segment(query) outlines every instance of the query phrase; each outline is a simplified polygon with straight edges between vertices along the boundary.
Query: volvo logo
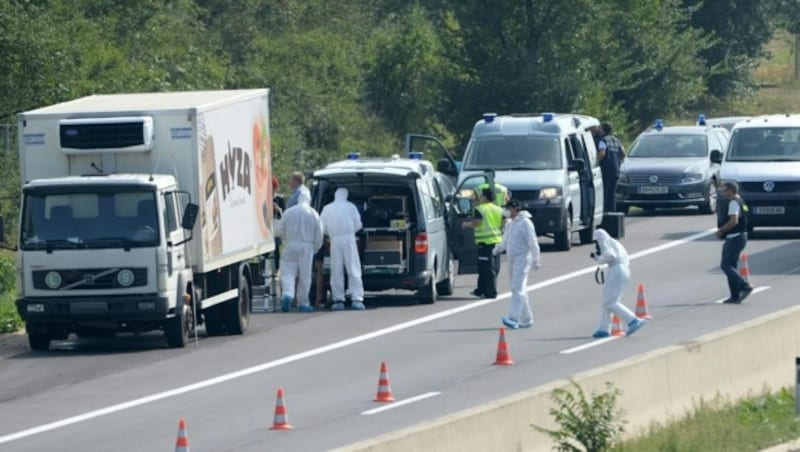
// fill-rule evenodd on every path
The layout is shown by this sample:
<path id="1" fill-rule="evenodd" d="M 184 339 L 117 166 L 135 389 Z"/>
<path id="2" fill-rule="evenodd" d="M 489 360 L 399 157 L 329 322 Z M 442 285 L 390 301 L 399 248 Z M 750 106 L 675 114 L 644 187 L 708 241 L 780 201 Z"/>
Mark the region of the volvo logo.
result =
<path id="1" fill-rule="evenodd" d="M 775 188 L 775 183 L 772 181 L 767 181 L 763 183 L 763 188 L 765 192 L 772 192 Z"/>
<path id="2" fill-rule="evenodd" d="M 655 184 L 658 182 L 659 177 L 657 175 L 653 175 L 649 177 L 649 179 L 650 183 Z"/>

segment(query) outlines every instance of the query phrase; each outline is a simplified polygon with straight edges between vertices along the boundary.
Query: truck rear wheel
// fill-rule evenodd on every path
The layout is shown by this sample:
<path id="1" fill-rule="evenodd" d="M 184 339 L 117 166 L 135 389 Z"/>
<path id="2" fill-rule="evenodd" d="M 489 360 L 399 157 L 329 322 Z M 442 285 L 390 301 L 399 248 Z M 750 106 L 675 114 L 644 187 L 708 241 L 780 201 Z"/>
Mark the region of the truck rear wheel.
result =
<path id="1" fill-rule="evenodd" d="M 249 316 L 252 302 L 251 298 L 249 285 L 247 280 L 244 276 L 240 276 L 238 293 L 239 293 L 238 299 L 229 301 L 225 304 L 226 316 L 226 328 L 228 333 L 240 335 L 245 333 L 249 325 Z"/>

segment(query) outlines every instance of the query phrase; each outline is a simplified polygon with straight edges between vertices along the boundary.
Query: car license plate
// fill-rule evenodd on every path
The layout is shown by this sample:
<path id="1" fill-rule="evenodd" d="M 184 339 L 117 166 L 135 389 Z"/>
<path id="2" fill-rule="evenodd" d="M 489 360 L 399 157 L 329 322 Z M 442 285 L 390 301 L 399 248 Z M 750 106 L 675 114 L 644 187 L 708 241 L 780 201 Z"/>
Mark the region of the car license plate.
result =
<path id="1" fill-rule="evenodd" d="M 754 208 L 754 213 L 758 215 L 780 215 L 785 214 L 785 206 L 758 206 Z"/>
<path id="2" fill-rule="evenodd" d="M 668 186 L 641 186 L 637 188 L 639 194 L 664 194 L 668 193 Z"/>

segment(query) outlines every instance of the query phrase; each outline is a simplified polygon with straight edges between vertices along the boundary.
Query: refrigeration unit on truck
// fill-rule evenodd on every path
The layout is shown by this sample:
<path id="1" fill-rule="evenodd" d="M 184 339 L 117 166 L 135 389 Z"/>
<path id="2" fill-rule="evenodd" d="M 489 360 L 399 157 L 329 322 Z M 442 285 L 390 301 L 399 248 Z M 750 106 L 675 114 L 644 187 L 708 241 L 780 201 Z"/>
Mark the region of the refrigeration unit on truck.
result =
<path id="1" fill-rule="evenodd" d="M 271 172 L 268 89 L 95 95 L 22 113 L 18 116 L 21 181 L 22 185 L 17 260 L 17 308 L 24 321 L 32 350 L 47 350 L 52 340 L 65 340 L 72 332 L 80 337 L 163 330 L 169 347 L 183 347 L 198 325 L 203 324 L 208 335 L 243 334 L 248 327 L 253 285 L 260 281 L 266 254 L 273 252 Z"/>

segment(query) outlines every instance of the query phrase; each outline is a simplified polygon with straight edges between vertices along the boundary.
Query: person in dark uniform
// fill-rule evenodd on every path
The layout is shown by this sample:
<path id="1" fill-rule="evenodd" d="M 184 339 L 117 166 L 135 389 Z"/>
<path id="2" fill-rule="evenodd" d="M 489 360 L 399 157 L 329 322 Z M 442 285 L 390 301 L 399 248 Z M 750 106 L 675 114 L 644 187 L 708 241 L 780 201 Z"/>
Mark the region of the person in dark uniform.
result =
<path id="1" fill-rule="evenodd" d="M 717 237 L 724 239 L 720 267 L 726 276 L 730 292 L 730 296 L 724 303 L 740 304 L 753 291 L 753 287 L 738 273 L 738 265 L 740 256 L 747 243 L 747 207 L 738 193 L 738 185 L 734 182 L 725 182 L 722 187 L 722 192 L 728 201 L 728 215 L 726 221 L 718 220 L 718 228 L 715 233 Z"/>
<path id="2" fill-rule="evenodd" d="M 464 222 L 463 226 L 473 228 L 475 241 L 478 251 L 478 278 L 477 287 L 471 294 L 483 298 L 495 298 L 497 294 L 497 275 L 500 269 L 500 257 L 492 252 L 496 244 L 502 242 L 503 232 L 503 210 L 493 202 L 495 198 L 495 194 L 489 187 L 480 192 L 479 204 L 475 207 L 473 221 Z"/>
<path id="3" fill-rule="evenodd" d="M 601 136 L 597 142 L 599 158 L 602 176 L 604 193 L 604 212 L 616 212 L 616 196 L 615 194 L 619 177 L 621 163 L 624 159 L 624 148 L 621 141 L 617 137 L 613 135 L 613 130 L 610 122 L 603 122 L 600 126 L 600 132 Z"/>

